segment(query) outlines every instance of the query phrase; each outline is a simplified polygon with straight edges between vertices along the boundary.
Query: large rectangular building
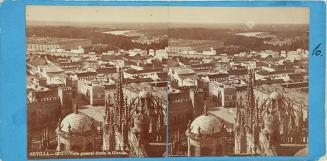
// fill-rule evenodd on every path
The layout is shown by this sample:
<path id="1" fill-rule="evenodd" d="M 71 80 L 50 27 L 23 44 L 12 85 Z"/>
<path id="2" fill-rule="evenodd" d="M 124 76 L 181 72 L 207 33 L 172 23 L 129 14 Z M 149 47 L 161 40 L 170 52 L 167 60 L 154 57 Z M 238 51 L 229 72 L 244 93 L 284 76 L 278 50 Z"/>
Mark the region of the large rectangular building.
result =
<path id="1" fill-rule="evenodd" d="M 104 105 L 105 103 L 105 87 L 98 82 L 96 81 L 78 80 L 78 92 L 82 97 L 82 99 L 86 101 L 91 105 Z"/>
<path id="2" fill-rule="evenodd" d="M 76 49 L 79 47 L 85 47 L 90 46 L 92 45 L 92 41 L 87 39 L 78 39 L 62 38 L 58 38 L 40 37 L 28 37 L 26 41 L 26 48 L 27 50 L 38 51 L 47 51 L 53 49 L 66 49 L 70 50 L 72 49 Z"/>
<path id="3" fill-rule="evenodd" d="M 209 82 L 209 95 L 211 96 L 215 96 L 215 98 L 217 98 L 219 104 L 222 106 L 227 108 L 236 107 L 236 101 L 237 95 L 236 97 L 237 92 L 236 87 L 230 84 L 226 83 L 215 82 L 211 81 L 213 82 Z"/>

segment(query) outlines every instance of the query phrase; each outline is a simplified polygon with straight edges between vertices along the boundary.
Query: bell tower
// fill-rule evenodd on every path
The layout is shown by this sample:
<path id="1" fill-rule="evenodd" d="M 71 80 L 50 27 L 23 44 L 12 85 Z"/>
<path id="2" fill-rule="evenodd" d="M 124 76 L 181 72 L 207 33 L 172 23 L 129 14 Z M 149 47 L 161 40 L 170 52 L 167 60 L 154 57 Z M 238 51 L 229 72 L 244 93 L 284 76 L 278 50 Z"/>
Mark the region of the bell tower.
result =
<path id="1" fill-rule="evenodd" d="M 113 126 L 113 114 L 112 109 L 109 108 L 109 103 L 110 105 L 109 98 L 105 103 L 105 112 L 103 128 L 103 143 L 102 150 L 109 151 L 115 150 L 115 140 L 114 136 L 115 132 Z"/>
<path id="2" fill-rule="evenodd" d="M 71 87 L 59 87 L 58 90 L 58 95 L 60 99 L 61 107 L 61 116 L 62 118 L 71 113 L 72 113 L 73 109 L 72 98 L 73 95 Z"/>

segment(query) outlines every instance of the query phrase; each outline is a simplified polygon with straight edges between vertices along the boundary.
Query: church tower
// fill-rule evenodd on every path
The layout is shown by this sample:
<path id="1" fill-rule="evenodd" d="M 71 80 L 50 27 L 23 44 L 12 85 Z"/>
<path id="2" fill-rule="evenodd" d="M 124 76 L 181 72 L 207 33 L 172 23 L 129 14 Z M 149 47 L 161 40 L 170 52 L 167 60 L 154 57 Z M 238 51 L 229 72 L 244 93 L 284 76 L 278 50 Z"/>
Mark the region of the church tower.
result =
<path id="1" fill-rule="evenodd" d="M 237 101 L 236 108 L 236 113 L 235 124 L 234 128 L 235 142 L 234 153 L 237 154 L 241 154 L 246 153 L 247 142 L 246 139 L 246 135 L 245 114 L 245 110 L 240 107 L 238 102 Z"/>
<path id="2" fill-rule="evenodd" d="M 115 132 L 113 126 L 113 114 L 112 109 L 109 108 L 109 98 L 105 103 L 105 112 L 103 128 L 103 145 L 102 150 L 109 151 L 115 150 L 115 136 L 114 138 Z"/>
<path id="3" fill-rule="evenodd" d="M 254 80 L 254 71 L 250 69 L 249 74 L 248 85 L 247 102 L 246 107 L 240 107 L 238 102 L 237 101 L 236 110 L 236 114 L 234 131 L 235 139 L 235 149 L 234 147 L 235 154 L 252 154 L 250 155 L 256 154 L 257 150 L 259 146 L 260 116 L 260 110 L 255 99 L 253 88 Z"/>
<path id="4" fill-rule="evenodd" d="M 119 79 L 116 85 L 115 99 L 114 108 L 115 119 L 114 121 L 119 127 L 120 130 L 122 128 L 122 124 L 124 117 L 125 113 L 126 115 L 125 109 L 125 101 L 122 87 L 123 85 L 124 78 L 123 76 L 123 72 L 122 68 L 119 68 Z"/>
<path id="5" fill-rule="evenodd" d="M 60 99 L 61 107 L 61 111 L 60 109 L 61 115 L 62 118 L 69 114 L 73 112 L 73 106 L 72 101 L 73 93 L 71 87 L 59 87 L 58 90 L 58 95 Z"/>

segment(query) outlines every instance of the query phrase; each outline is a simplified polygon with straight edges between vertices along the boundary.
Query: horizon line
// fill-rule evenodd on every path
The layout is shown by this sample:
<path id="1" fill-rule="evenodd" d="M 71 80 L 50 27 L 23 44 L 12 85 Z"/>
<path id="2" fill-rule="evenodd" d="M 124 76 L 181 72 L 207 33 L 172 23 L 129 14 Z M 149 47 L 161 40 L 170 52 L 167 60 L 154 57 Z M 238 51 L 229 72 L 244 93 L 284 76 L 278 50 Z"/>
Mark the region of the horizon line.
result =
<path id="1" fill-rule="evenodd" d="M 57 26 L 67 26 L 64 24 L 82 24 L 86 25 L 91 24 L 93 25 L 98 24 L 105 25 L 105 24 L 109 25 L 114 24 L 141 24 L 173 24 L 171 25 L 178 24 L 188 24 L 207 25 L 217 25 L 222 24 L 226 25 L 230 24 L 231 25 L 235 25 L 239 24 L 246 25 L 246 23 L 238 22 L 210 22 L 205 23 L 197 22 L 129 22 L 125 21 L 119 22 L 100 22 L 102 21 L 96 22 L 80 22 L 56 21 L 49 21 L 31 20 L 26 20 L 26 26 L 29 25 L 34 25 L 30 23 L 49 23 L 51 24 L 46 24 L 44 25 Z M 261 23 L 255 23 L 255 25 L 311 25 L 308 23 L 277 23 L 279 22 L 272 23 L 274 22 L 269 23 L 265 23 L 259 22 Z M 54 24 L 56 23 L 61 23 L 59 24 Z"/>

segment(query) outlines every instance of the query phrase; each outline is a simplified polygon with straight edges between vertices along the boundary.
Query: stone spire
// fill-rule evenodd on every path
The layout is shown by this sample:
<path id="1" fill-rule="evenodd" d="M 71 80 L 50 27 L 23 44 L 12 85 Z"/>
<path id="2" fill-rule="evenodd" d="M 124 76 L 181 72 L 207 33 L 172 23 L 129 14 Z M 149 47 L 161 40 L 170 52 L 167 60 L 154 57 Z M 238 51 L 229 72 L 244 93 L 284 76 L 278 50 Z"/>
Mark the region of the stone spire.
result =
<path id="1" fill-rule="evenodd" d="M 254 98 L 253 85 L 253 81 L 254 71 L 251 69 L 249 72 L 249 76 L 248 85 L 249 83 L 248 88 L 248 104 L 250 107 L 248 108 L 254 108 L 254 101 L 255 103 Z"/>
<path id="2" fill-rule="evenodd" d="M 57 127 L 57 128 L 60 132 L 61 128 L 61 121 L 62 121 L 60 117 L 58 120 Z"/>
<path id="3" fill-rule="evenodd" d="M 252 129 L 252 126 L 251 126 L 253 122 L 254 116 L 255 100 L 255 98 L 253 88 L 253 77 L 254 73 L 253 69 L 250 69 L 249 72 L 248 86 L 248 90 L 247 97 L 248 97 L 247 104 L 247 116 L 249 119 L 246 124 L 250 125 L 250 129 Z"/>
<path id="4" fill-rule="evenodd" d="M 79 105 L 75 104 L 74 109 L 74 113 L 77 114 L 78 114 L 78 106 Z"/>
<path id="5" fill-rule="evenodd" d="M 103 129 L 102 133 L 103 137 L 102 150 L 114 150 L 115 144 L 115 143 L 114 139 L 112 139 L 114 135 L 113 120 L 113 109 L 112 109 L 109 107 L 110 103 L 110 98 L 108 98 L 105 103 L 105 114 L 104 118 Z"/>
<path id="6" fill-rule="evenodd" d="M 105 111 L 104 122 L 108 124 L 109 122 L 110 124 L 110 118 L 111 120 L 110 115 L 110 107 L 109 109 L 110 101 L 110 95 L 109 97 L 105 102 Z"/>
<path id="7" fill-rule="evenodd" d="M 187 125 L 189 132 L 191 129 L 191 120 L 189 120 Z"/>
<path id="8" fill-rule="evenodd" d="M 118 121 L 119 125 L 121 125 L 124 113 L 125 108 L 124 107 L 125 103 L 124 105 L 124 97 L 123 90 L 122 88 L 124 79 L 123 75 L 123 71 L 122 68 L 119 68 L 119 79 L 116 85 L 116 91 L 115 96 L 116 96 L 115 100 L 116 98 L 115 106 L 116 112 L 118 115 L 118 120 L 115 121 Z"/>
<path id="9" fill-rule="evenodd" d="M 206 103 L 204 105 L 204 115 L 207 116 L 208 115 L 208 111 Z"/>
<path id="10" fill-rule="evenodd" d="M 121 132 L 122 136 L 122 142 L 123 146 L 122 144 L 122 149 L 125 150 L 126 148 L 127 143 L 128 145 L 128 131 L 127 122 L 125 119 L 122 123 L 122 128 Z"/>
<path id="11" fill-rule="evenodd" d="M 242 115 L 241 111 L 238 100 L 236 103 L 236 116 L 235 120 L 236 126 L 242 126 Z"/>

